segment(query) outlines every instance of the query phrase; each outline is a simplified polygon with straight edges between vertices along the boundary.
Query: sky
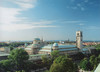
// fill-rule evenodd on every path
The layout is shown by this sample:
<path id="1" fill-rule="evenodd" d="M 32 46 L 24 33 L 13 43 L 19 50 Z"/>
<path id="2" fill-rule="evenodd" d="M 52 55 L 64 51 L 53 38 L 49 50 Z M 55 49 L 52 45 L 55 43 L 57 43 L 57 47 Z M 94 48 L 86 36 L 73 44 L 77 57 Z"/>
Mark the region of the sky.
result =
<path id="1" fill-rule="evenodd" d="M 37 37 L 42 38 L 45 40 L 66 40 L 70 39 L 71 40 L 75 40 L 76 38 L 76 31 L 81 30 L 83 33 L 83 40 L 100 40 L 100 0 L 0 0 L 0 41 L 9 41 L 18 40 L 22 41 L 27 40 L 32 40 Z"/>

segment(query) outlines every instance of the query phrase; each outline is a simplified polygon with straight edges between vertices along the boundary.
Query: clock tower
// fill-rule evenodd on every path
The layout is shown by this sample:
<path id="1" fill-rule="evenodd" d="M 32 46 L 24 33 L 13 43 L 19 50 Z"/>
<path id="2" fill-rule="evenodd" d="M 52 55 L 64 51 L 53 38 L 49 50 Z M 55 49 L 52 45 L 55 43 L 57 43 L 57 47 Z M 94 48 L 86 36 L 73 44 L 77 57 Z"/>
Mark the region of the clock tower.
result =
<path id="1" fill-rule="evenodd" d="M 82 41 L 83 38 L 82 31 L 77 31 L 76 34 L 76 44 L 77 48 L 82 49 L 83 45 L 82 43 L 83 39 Z"/>

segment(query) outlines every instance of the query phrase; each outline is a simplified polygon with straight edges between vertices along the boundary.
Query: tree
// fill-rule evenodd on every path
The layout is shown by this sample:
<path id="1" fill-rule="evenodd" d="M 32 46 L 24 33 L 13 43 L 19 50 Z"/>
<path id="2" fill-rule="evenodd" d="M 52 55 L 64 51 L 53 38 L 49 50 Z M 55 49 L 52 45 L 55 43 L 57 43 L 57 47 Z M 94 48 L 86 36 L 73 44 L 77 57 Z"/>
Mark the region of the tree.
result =
<path id="1" fill-rule="evenodd" d="M 5 72 L 10 71 L 12 67 L 11 62 L 10 60 L 3 60 L 1 61 L 0 62 L 1 67 L 0 65 L 1 71 L 0 72 L 5 71 Z"/>
<path id="2" fill-rule="evenodd" d="M 94 69 L 97 67 L 100 62 L 100 54 L 97 58 L 95 55 L 91 55 L 93 56 L 90 56 L 90 60 L 89 60 Z"/>
<path id="3" fill-rule="evenodd" d="M 9 46 L 10 50 L 12 51 L 14 48 L 15 47 Z"/>
<path id="4" fill-rule="evenodd" d="M 82 52 L 78 52 L 77 54 L 71 56 L 73 60 L 82 60 L 85 56 Z"/>
<path id="5" fill-rule="evenodd" d="M 52 64 L 50 70 L 50 72 L 64 72 L 62 70 L 62 66 L 59 64 Z"/>
<path id="6" fill-rule="evenodd" d="M 43 72 L 50 72 L 47 70 L 45 71 Z"/>
<path id="7" fill-rule="evenodd" d="M 85 59 L 81 60 L 80 64 L 80 68 L 82 68 L 84 70 L 92 70 L 93 69 L 91 65 L 91 64 L 87 58 L 83 58 Z"/>
<path id="8" fill-rule="evenodd" d="M 98 63 L 100 63 L 100 55 L 96 58 L 98 58 Z"/>
<path id="9" fill-rule="evenodd" d="M 18 72 L 26 72 L 23 70 L 21 71 L 15 71 Z"/>
<path id="10" fill-rule="evenodd" d="M 47 69 L 49 69 L 52 63 L 52 60 L 51 59 L 47 59 L 49 58 L 45 55 L 43 55 L 42 58 L 43 65 L 47 67 Z"/>
<path id="11" fill-rule="evenodd" d="M 100 44 L 99 44 L 95 46 L 97 50 L 100 50 Z"/>
<path id="12" fill-rule="evenodd" d="M 28 53 L 24 50 L 22 49 L 15 49 L 14 51 L 13 49 L 8 57 L 8 59 L 12 61 L 15 65 L 15 68 L 18 70 L 16 71 L 23 70 L 24 70 L 26 65 L 24 64 L 26 64 L 29 57 Z"/>
<path id="13" fill-rule="evenodd" d="M 95 55 L 91 55 L 93 56 L 90 56 L 90 60 L 89 60 L 92 66 L 94 66 L 94 65 L 96 61 L 94 60 L 96 60 L 95 57 L 96 59 Z"/>
<path id="14" fill-rule="evenodd" d="M 51 56 L 52 60 L 53 60 L 60 56 L 59 52 L 60 51 L 56 50 L 52 52 L 51 51 Z"/>
<path id="15" fill-rule="evenodd" d="M 42 57 L 42 61 L 45 65 L 48 61 L 48 59 L 46 55 L 43 55 Z"/>
<path id="16" fill-rule="evenodd" d="M 66 58 L 65 56 L 60 56 L 56 58 L 50 68 L 50 72 L 77 72 L 78 68 L 76 65 L 77 64 L 74 64 L 70 58 Z"/>
<path id="17" fill-rule="evenodd" d="M 0 63 L 0 72 L 3 72 L 3 66 L 1 60 Z"/>
<path id="18" fill-rule="evenodd" d="M 78 59 L 81 60 L 86 56 L 81 52 L 80 51 L 77 55 Z"/>
<path id="19" fill-rule="evenodd" d="M 95 46 L 96 50 L 96 55 L 99 55 L 100 53 L 100 44 L 99 44 Z"/>

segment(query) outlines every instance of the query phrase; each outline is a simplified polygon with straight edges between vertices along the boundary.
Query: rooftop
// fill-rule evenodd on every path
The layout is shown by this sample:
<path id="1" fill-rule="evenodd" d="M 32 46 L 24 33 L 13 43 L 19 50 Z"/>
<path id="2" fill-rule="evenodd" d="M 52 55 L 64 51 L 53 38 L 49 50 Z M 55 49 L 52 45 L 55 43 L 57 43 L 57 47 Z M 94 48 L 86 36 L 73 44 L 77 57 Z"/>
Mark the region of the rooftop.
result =
<path id="1" fill-rule="evenodd" d="M 76 47 L 76 45 L 59 45 L 59 48 L 71 48 L 69 47 L 73 48 L 71 47 Z"/>
<path id="2" fill-rule="evenodd" d="M 78 50 L 78 48 L 67 48 L 69 49 L 65 48 L 67 49 L 59 49 L 59 51 L 65 51 L 74 50 Z"/>

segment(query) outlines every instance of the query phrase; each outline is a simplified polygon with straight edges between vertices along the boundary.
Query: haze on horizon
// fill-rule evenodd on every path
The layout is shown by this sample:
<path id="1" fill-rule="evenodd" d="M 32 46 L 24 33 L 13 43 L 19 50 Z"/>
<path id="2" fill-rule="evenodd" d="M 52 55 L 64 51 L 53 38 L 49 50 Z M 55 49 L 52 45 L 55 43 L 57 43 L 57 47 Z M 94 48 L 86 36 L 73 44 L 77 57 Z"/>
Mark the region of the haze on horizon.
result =
<path id="1" fill-rule="evenodd" d="M 33 38 L 38 37 L 40 38 L 43 37 L 45 41 L 46 40 L 65 40 L 69 39 L 71 40 L 75 40 L 76 36 L 76 31 L 79 30 L 83 31 L 83 36 L 84 40 L 100 40 L 100 5 L 100 1 L 98 0 L 1 0 L 0 3 L 0 41 L 11 40 L 33 40 Z"/>

